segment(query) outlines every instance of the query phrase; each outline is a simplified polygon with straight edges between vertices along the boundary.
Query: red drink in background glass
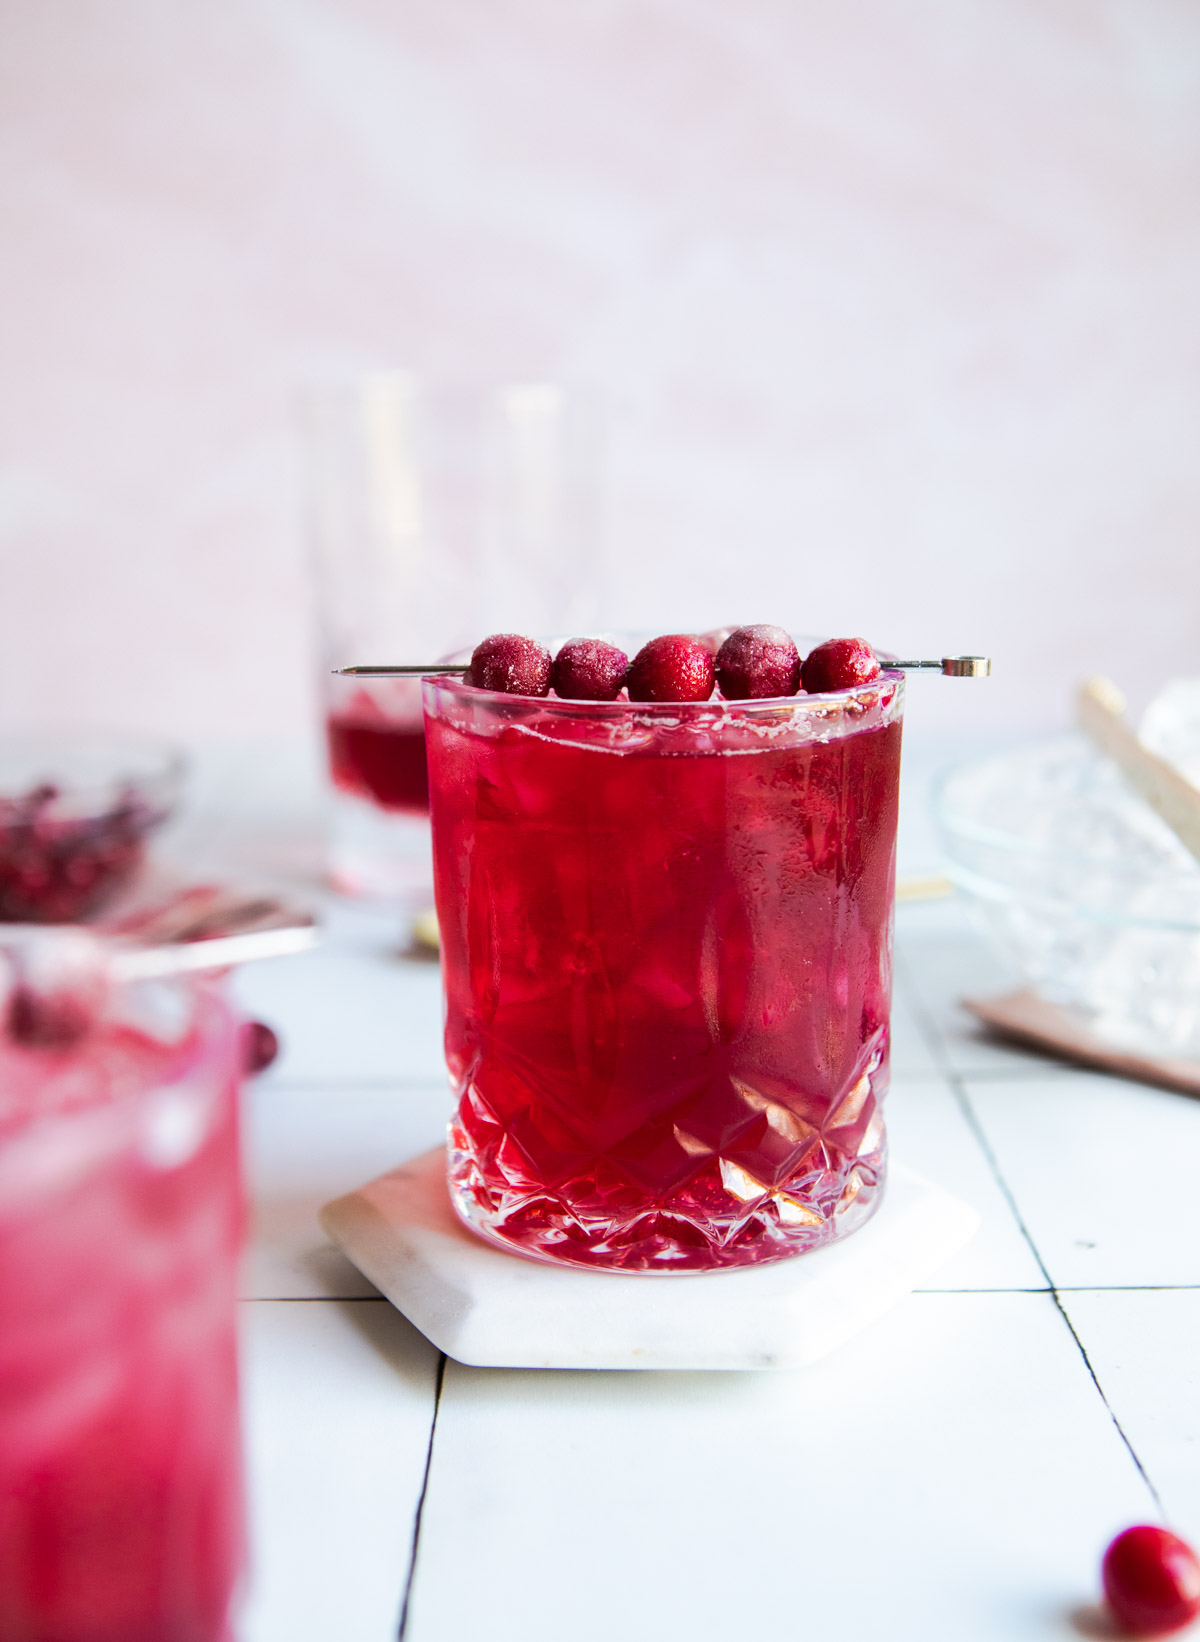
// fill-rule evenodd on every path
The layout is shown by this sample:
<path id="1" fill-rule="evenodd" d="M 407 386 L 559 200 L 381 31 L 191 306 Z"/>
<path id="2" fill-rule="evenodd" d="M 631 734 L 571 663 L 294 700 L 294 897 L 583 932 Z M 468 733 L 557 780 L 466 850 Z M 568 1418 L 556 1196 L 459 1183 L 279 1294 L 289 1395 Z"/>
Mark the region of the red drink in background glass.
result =
<path id="1" fill-rule="evenodd" d="M 886 1161 L 881 1102 L 887 1083 L 894 875 L 903 679 L 887 673 L 863 689 L 784 701 L 686 705 L 575 704 L 490 694 L 444 679 L 425 683 L 437 901 L 447 1001 L 446 1053 L 460 1100 L 450 1142 L 450 1186 L 459 1214 L 482 1235 L 540 1258 L 632 1272 L 698 1271 L 770 1261 L 828 1243 L 862 1223 L 878 1203 Z"/>
<path id="2" fill-rule="evenodd" d="M 327 681 L 326 725 L 332 790 L 330 808 L 331 878 L 340 891 L 396 903 L 428 908 L 432 895 L 427 764 L 419 682 L 414 679 L 362 679 L 331 675 Z"/>
<path id="3" fill-rule="evenodd" d="M 336 787 L 346 793 L 370 800 L 387 810 L 426 814 L 429 809 L 429 793 L 424 730 L 422 722 L 405 724 L 331 715 L 327 722 L 332 777 Z"/>
<path id="4" fill-rule="evenodd" d="M 235 1275 L 242 1225 L 235 1104 L 240 1039 L 223 1001 L 207 986 L 157 983 L 135 1007 L 164 1006 L 164 1037 L 130 1020 L 108 1019 L 75 1047 L 26 1049 L 0 1042 L 0 1635 L 8 1642 L 226 1642 L 232 1594 L 243 1564 L 243 1515 L 235 1333 Z"/>

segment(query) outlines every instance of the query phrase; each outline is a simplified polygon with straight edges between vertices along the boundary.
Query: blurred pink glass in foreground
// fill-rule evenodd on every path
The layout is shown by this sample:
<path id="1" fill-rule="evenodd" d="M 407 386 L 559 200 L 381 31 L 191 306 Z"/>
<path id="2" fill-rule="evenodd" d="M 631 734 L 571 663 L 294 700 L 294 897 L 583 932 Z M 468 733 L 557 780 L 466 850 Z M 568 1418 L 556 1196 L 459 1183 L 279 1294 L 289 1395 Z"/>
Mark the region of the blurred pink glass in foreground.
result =
<path id="1" fill-rule="evenodd" d="M 95 938 L 74 931 L 15 932 L 0 945 L 4 1029 L 0 1036 L 0 1635 L 32 1642 L 109 1642 L 224 1642 L 243 1557 L 243 1512 L 235 1331 L 236 1260 L 243 1227 L 235 1101 L 244 1051 L 242 1032 L 214 983 L 187 977 L 98 986 Z"/>
<path id="2" fill-rule="evenodd" d="M 424 384 L 406 373 L 383 372 L 316 383 L 305 394 L 304 409 L 323 699 L 331 781 L 330 874 L 343 892 L 420 906 L 432 897 L 428 785 L 419 679 L 337 678 L 333 668 L 440 655 L 473 644 L 484 626 L 544 631 L 587 622 L 597 520 L 598 414 L 588 396 L 551 383 L 514 384 L 489 391 Z"/>

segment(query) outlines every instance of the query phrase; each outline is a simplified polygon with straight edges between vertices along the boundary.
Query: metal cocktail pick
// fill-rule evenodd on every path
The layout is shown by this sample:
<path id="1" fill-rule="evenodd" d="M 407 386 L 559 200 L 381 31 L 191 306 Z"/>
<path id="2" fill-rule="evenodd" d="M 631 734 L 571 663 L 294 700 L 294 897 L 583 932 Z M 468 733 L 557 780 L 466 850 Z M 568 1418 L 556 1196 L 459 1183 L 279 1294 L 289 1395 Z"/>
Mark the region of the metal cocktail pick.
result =
<path id="1" fill-rule="evenodd" d="M 938 660 L 888 660 L 882 663 L 885 670 L 938 670 L 945 676 L 960 677 L 978 677 L 989 676 L 991 672 L 991 660 L 987 657 L 970 655 L 942 657 Z"/>
<path id="2" fill-rule="evenodd" d="M 883 664 L 886 670 L 937 670 L 947 677 L 978 677 L 989 676 L 991 672 L 991 658 L 980 656 L 955 656 L 932 660 L 888 660 Z M 465 674 L 469 669 L 469 663 L 452 664 L 437 663 L 431 664 L 375 665 L 357 665 L 332 670 L 339 675 L 374 677 L 393 676 L 417 676 L 441 674 Z"/>

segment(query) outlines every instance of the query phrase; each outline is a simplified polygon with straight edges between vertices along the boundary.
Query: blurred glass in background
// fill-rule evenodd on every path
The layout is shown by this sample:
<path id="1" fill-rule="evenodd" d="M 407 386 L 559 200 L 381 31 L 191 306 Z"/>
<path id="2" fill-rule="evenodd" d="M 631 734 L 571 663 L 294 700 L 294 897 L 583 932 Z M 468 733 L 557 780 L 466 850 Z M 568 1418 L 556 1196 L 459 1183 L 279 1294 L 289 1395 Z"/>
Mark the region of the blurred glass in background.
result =
<path id="1" fill-rule="evenodd" d="M 312 384 L 303 400 L 316 596 L 317 651 L 330 771 L 329 872 L 336 889 L 414 907 L 432 896 L 427 782 L 419 680 L 342 677 L 335 670 L 349 665 L 431 662 L 473 646 L 485 632 L 512 628 L 534 634 L 584 628 L 593 617 L 596 598 L 602 457 L 601 416 L 596 398 L 555 383 L 509 384 L 493 390 L 424 383 L 405 371 L 381 371 Z"/>

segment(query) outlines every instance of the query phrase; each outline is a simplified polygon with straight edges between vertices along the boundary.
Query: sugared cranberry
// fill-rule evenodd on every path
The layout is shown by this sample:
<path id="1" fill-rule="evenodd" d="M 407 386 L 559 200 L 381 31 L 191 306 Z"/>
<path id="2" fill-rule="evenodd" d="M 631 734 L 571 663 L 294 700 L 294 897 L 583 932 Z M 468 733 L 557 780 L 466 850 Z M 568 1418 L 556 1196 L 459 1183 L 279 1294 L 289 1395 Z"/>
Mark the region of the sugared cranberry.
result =
<path id="1" fill-rule="evenodd" d="M 549 692 L 552 662 L 549 651 L 534 640 L 518 634 L 500 633 L 487 636 L 474 648 L 466 682 L 478 688 L 522 696 L 545 697 Z"/>
<path id="2" fill-rule="evenodd" d="M 600 701 L 614 701 L 624 685 L 629 664 L 627 654 L 603 640 L 580 638 L 570 640 L 561 647 L 553 662 L 551 680 L 555 692 L 564 699 Z"/>
<path id="3" fill-rule="evenodd" d="M 697 702 L 707 700 L 712 692 L 715 680 L 714 658 L 703 643 L 694 636 L 674 634 L 653 638 L 638 652 L 630 666 L 627 680 L 630 700 L 642 702 Z"/>
<path id="4" fill-rule="evenodd" d="M 819 693 L 857 687 L 870 683 L 880 674 L 881 667 L 870 646 L 862 638 L 830 639 L 814 648 L 803 662 L 800 675 L 803 688 L 807 693 Z"/>
<path id="5" fill-rule="evenodd" d="M 1200 1562 L 1188 1544 L 1163 1527 L 1142 1524 L 1125 1530 L 1112 1541 L 1103 1558 L 1102 1575 L 1105 1597 L 1115 1617 L 1129 1634 L 1136 1636 L 1162 1635 L 1180 1629 L 1200 1613 Z"/>
<path id="6" fill-rule="evenodd" d="M 716 657 L 716 677 L 723 695 L 730 700 L 759 699 L 796 694 L 800 678 L 800 656 L 794 641 L 782 628 L 768 624 L 757 624 L 738 628 L 721 645 Z"/>
<path id="7" fill-rule="evenodd" d="M 248 1076 L 253 1076 L 267 1069 L 276 1060 L 279 1050 L 279 1040 L 273 1029 L 262 1021 L 251 1021 L 245 1023 L 242 1029 L 243 1047 L 243 1067 Z"/>

